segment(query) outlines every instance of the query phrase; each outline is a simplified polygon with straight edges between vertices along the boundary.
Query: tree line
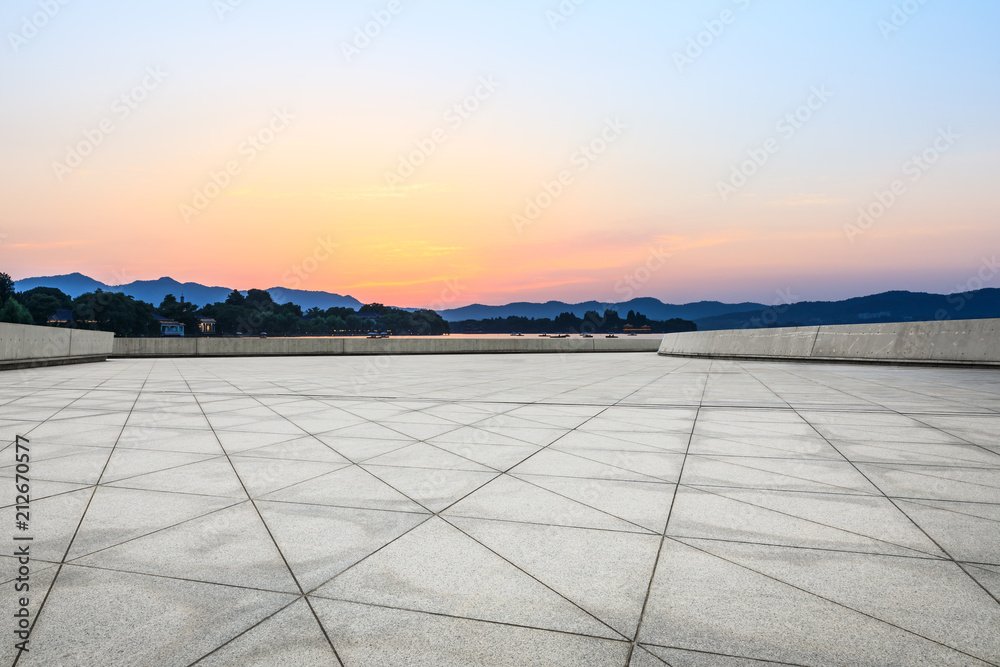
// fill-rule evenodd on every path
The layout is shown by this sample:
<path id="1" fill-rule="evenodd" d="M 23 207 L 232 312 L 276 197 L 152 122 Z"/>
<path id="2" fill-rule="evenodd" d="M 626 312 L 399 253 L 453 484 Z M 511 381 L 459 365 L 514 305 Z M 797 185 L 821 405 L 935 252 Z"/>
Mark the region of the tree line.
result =
<path id="1" fill-rule="evenodd" d="M 0 272 L 0 322 L 44 325 L 59 311 L 69 311 L 70 319 L 63 326 L 110 331 L 119 336 L 138 337 L 161 335 L 157 315 L 184 324 L 186 337 L 200 335 L 200 318 L 213 318 L 216 323 L 215 335 L 258 335 L 263 332 L 277 336 L 356 334 L 377 330 L 395 334 L 438 335 L 454 332 L 497 333 L 623 333 L 627 328 L 638 329 L 648 325 L 651 333 L 668 333 L 698 330 L 694 322 L 678 318 L 658 321 L 630 309 L 624 318 L 614 310 L 588 311 L 581 317 L 567 311 L 554 318 L 531 318 L 516 316 L 449 323 L 433 310 L 409 311 L 376 303 L 366 305 L 357 310 L 348 307 L 312 308 L 305 312 L 295 302 L 277 303 L 266 290 L 250 289 L 246 294 L 233 290 L 224 301 L 199 307 L 168 294 L 157 307 L 119 292 L 94 291 L 72 298 L 57 288 L 43 286 L 17 293 L 10 275 Z"/>
<path id="2" fill-rule="evenodd" d="M 697 330 L 697 325 L 692 321 L 676 318 L 660 321 L 652 319 L 631 309 L 623 319 L 616 311 L 608 309 L 602 314 L 592 310 L 586 311 L 581 318 L 570 312 L 564 312 L 553 318 L 529 318 L 521 316 L 500 317 L 477 320 L 472 319 L 452 323 L 453 331 L 458 332 L 507 333 L 519 332 L 524 333 L 623 333 L 627 328 L 638 329 L 648 326 L 651 333 L 670 333 Z"/>
<path id="3" fill-rule="evenodd" d="M 201 306 L 181 300 L 168 293 L 158 307 L 122 293 L 97 290 L 73 298 L 56 288 L 42 286 L 17 293 L 10 275 L 0 272 L 0 322 L 45 325 L 60 311 L 69 311 L 69 322 L 54 325 L 114 332 L 117 336 L 136 337 L 161 335 L 157 316 L 183 323 L 186 337 L 200 335 L 200 318 L 212 318 L 216 321 L 215 335 L 258 335 L 263 332 L 278 336 L 356 334 L 374 330 L 416 335 L 438 335 L 449 332 L 449 324 L 433 310 L 408 311 L 373 303 L 356 310 L 347 307 L 313 308 L 304 313 L 300 306 L 291 302 L 277 303 L 266 290 L 250 289 L 245 295 L 235 289 L 224 301 Z"/>

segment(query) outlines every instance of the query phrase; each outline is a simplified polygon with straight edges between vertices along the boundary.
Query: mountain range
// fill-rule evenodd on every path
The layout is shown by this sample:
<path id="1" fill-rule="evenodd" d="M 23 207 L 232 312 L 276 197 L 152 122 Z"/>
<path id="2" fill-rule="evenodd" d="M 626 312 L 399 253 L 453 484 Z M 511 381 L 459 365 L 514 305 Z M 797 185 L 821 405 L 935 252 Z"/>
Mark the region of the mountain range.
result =
<path id="1" fill-rule="evenodd" d="M 747 302 L 732 304 L 713 301 L 704 301 L 679 305 L 668 304 L 654 298 L 645 297 L 617 303 L 590 301 L 572 304 L 560 301 L 549 301 L 544 303 L 516 302 L 501 306 L 493 306 L 474 304 L 457 308 L 438 311 L 446 321 L 476 320 L 514 316 L 533 318 L 553 318 L 568 311 L 581 318 L 587 311 L 595 311 L 601 314 L 607 309 L 614 310 L 624 317 L 630 309 L 655 320 L 665 320 L 675 318 L 694 320 L 736 312 L 751 311 L 767 308 L 763 304 Z"/>
<path id="2" fill-rule="evenodd" d="M 944 295 L 904 291 L 894 291 L 837 301 L 800 302 L 707 317 L 695 320 L 700 330 L 750 328 L 773 326 L 846 324 L 957 319 L 1000 318 L 1000 288 L 985 288 L 964 293 Z"/>
<path id="3" fill-rule="evenodd" d="M 29 278 L 15 282 L 15 289 L 22 292 L 40 286 L 57 288 L 74 298 L 82 294 L 100 289 L 104 291 L 119 292 L 154 305 L 159 305 L 168 293 L 178 298 L 182 296 L 189 302 L 202 306 L 224 301 L 234 289 L 230 287 L 208 286 L 191 282 L 181 283 L 167 276 L 156 280 L 138 280 L 127 284 L 111 286 L 79 273 L 73 273 L 67 275 Z M 363 304 L 355 298 L 327 292 L 300 290 L 280 287 L 266 289 L 276 303 L 294 302 L 306 310 L 313 307 L 324 309 L 334 307 L 346 307 L 357 309 Z"/>
<path id="4" fill-rule="evenodd" d="M 588 309 L 600 312 L 610 308 L 623 316 L 632 309 L 658 321 L 674 318 L 694 319 L 765 308 L 763 304 L 749 302 L 732 304 L 709 301 L 680 305 L 666 304 L 654 298 L 637 298 L 623 303 L 605 303 L 594 301 L 573 304 L 557 301 L 542 303 L 521 302 L 498 306 L 476 304 L 438 311 L 445 320 L 452 321 L 505 317 L 512 315 L 534 318 L 553 318 L 563 312 L 572 312 L 581 318 Z M 99 289 L 122 293 L 157 306 L 168 293 L 199 306 L 224 301 L 234 289 L 230 287 L 208 286 L 191 282 L 182 283 L 168 277 L 151 280 L 142 280 L 115 286 L 108 285 L 79 273 L 65 275 L 31 278 L 15 281 L 15 289 L 22 291 L 41 286 L 58 288 L 72 297 Z M 348 307 L 357 309 L 364 304 L 353 297 L 319 291 L 298 290 L 280 287 L 266 289 L 277 303 L 294 302 L 306 310 L 313 308 Z"/>
<path id="5" fill-rule="evenodd" d="M 656 320 L 679 318 L 695 321 L 700 330 L 747 328 L 775 326 L 959 319 L 1000 318 L 1000 288 L 986 288 L 961 294 L 944 295 L 904 291 L 894 291 L 837 301 L 817 301 L 769 306 L 754 302 L 732 303 L 705 301 L 676 305 L 647 297 L 616 303 L 590 301 L 572 304 L 560 301 L 550 301 L 543 303 L 517 302 L 499 306 L 476 304 L 438 311 L 445 320 L 452 322 L 514 316 L 551 319 L 564 312 L 571 312 L 581 318 L 588 309 L 602 313 L 607 309 L 614 310 L 624 317 L 630 309 Z M 168 277 L 111 286 L 79 273 L 67 275 L 29 278 L 15 282 L 15 289 L 22 291 L 41 286 L 58 288 L 73 297 L 98 289 L 124 293 L 157 306 L 168 293 L 199 305 L 224 301 L 234 288 L 180 282 Z M 354 297 L 321 291 L 312 291 L 273 287 L 267 290 L 277 303 L 295 302 L 304 309 L 339 307 L 360 308 L 363 304 Z"/>

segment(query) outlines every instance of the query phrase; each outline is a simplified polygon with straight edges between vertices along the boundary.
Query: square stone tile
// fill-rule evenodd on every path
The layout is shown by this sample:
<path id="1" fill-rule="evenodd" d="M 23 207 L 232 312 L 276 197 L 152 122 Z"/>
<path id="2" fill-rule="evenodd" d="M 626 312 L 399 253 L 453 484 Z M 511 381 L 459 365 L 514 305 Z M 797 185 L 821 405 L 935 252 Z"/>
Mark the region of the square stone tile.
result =
<path id="1" fill-rule="evenodd" d="M 22 655 L 19 665 L 91 665 L 152 666 L 189 664 L 295 600 L 294 596 L 176 579 L 64 565 L 55 582 L 31 636 L 30 651 Z"/>
<path id="2" fill-rule="evenodd" d="M 624 663 L 629 644 L 624 642 L 472 620 L 316 598 L 313 603 L 331 639 L 347 665 L 381 665 L 404 664 L 420 667 L 466 667 L 470 665 L 487 665 L 523 667 L 601 667 Z"/>
<path id="3" fill-rule="evenodd" d="M 643 644 L 676 648 L 782 663 L 817 665 L 898 665 L 917 664 L 968 665 L 976 663 L 972 657 L 839 604 L 690 545 L 668 540 L 661 554 L 639 638 Z"/>
<path id="4" fill-rule="evenodd" d="M 337 665 L 557 665 L 676 666 L 1000 664 L 995 628 L 999 626 L 1000 375 L 987 371 L 683 359 L 644 354 L 512 355 L 131 360 L 4 373 L 0 389 L 1 521 L 15 522 L 13 437 L 31 437 L 32 614 L 39 614 L 31 648 L 18 665 Z M 19 563 L 10 555 L 0 557 L 0 597 L 12 608 Z M 0 657 L 13 662 L 12 645 L 5 644 Z"/>

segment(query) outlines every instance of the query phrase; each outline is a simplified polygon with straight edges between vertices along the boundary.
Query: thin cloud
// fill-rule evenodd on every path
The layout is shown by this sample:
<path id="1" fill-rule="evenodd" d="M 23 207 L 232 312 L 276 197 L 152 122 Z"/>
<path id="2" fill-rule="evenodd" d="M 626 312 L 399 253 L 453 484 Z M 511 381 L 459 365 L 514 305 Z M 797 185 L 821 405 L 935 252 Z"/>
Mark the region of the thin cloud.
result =
<path id="1" fill-rule="evenodd" d="M 93 244 L 93 241 L 87 240 L 72 240 L 70 241 L 61 241 L 38 243 L 25 242 L 19 243 L 3 243 L 5 247 L 20 249 L 27 249 L 44 250 L 60 248 L 68 248 Z M 0 235 L 0 240 L 2 240 L 2 235 Z"/>

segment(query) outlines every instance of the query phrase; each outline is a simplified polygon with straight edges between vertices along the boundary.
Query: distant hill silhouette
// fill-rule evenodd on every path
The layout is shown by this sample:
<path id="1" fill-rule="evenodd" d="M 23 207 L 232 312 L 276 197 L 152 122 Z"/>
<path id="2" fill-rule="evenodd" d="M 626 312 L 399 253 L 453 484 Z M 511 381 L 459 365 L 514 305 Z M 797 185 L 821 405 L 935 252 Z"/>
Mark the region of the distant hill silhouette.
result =
<path id="1" fill-rule="evenodd" d="M 72 297 L 99 289 L 107 289 L 107 285 L 80 273 L 71 273 L 71 274 L 47 277 L 29 278 L 15 282 L 15 290 L 24 291 L 37 287 L 55 287 Z"/>
<path id="2" fill-rule="evenodd" d="M 700 330 L 750 328 L 772 326 L 848 324 L 909 321 L 923 321 L 992 318 L 1000 318 L 1000 288 L 986 288 L 963 294 L 943 295 L 904 291 L 895 291 L 838 301 L 803 302 L 706 317 L 695 320 Z"/>
<path id="3" fill-rule="evenodd" d="M 679 318 L 695 321 L 700 330 L 745 328 L 751 327 L 905 321 L 914 320 L 1000 318 L 1000 288 L 987 288 L 963 294 L 944 295 L 904 291 L 894 291 L 837 301 L 818 301 L 772 306 L 751 302 L 732 304 L 708 301 L 676 305 L 647 297 L 616 303 L 592 301 L 572 304 L 560 301 L 550 301 L 543 303 L 519 302 L 498 306 L 476 304 L 437 311 L 444 319 L 451 322 L 513 316 L 551 319 L 567 311 L 581 318 L 588 309 L 602 313 L 609 308 L 624 317 L 630 309 L 656 320 Z M 33 278 L 15 281 L 15 289 L 22 291 L 41 286 L 58 288 L 72 297 L 99 289 L 120 292 L 156 305 L 169 293 L 201 306 L 225 300 L 233 288 L 180 282 L 168 277 L 116 286 L 110 286 L 79 273 L 65 275 Z M 304 309 L 339 307 L 360 308 L 363 304 L 353 297 L 328 292 L 272 287 L 267 290 L 278 303 L 294 302 Z"/>
<path id="4" fill-rule="evenodd" d="M 273 300 L 278 303 L 285 303 L 290 302 L 300 305 L 305 310 L 315 307 L 325 310 L 332 307 L 348 307 L 356 310 L 363 306 L 362 302 L 353 297 L 322 291 L 312 291 L 293 289 L 281 287 L 272 287 L 267 290 L 271 295 Z"/>
<path id="5" fill-rule="evenodd" d="M 535 318 L 554 318 L 562 313 L 570 312 L 580 318 L 589 310 L 602 314 L 607 309 L 613 310 L 623 317 L 631 310 L 641 313 L 654 320 L 667 320 L 673 318 L 692 320 L 735 312 L 756 310 L 765 308 L 764 304 L 754 303 L 727 304 L 714 301 L 705 301 L 680 305 L 667 304 L 654 298 L 645 297 L 633 299 L 626 302 L 614 303 L 591 301 L 573 304 L 560 301 L 549 301 L 544 303 L 516 302 L 501 306 L 491 306 L 478 304 L 438 311 L 446 321 L 478 320 L 501 317 L 516 316 Z"/>
<path id="6" fill-rule="evenodd" d="M 183 295 L 186 301 L 202 306 L 225 300 L 232 291 L 232 287 L 208 286 L 193 282 L 181 283 L 166 276 L 157 280 L 136 281 L 123 285 L 111 286 L 78 273 L 66 275 L 30 278 L 15 282 L 15 289 L 22 291 L 41 286 L 58 288 L 72 297 L 99 289 L 115 292 L 122 292 L 132 297 L 158 306 L 167 293 L 179 298 Z M 274 287 L 267 290 L 276 302 L 281 303 L 291 301 L 301 306 L 305 310 L 314 307 L 325 309 L 332 307 L 348 307 L 356 309 L 364 304 L 352 297 L 325 292 L 296 290 L 280 287 Z"/>

